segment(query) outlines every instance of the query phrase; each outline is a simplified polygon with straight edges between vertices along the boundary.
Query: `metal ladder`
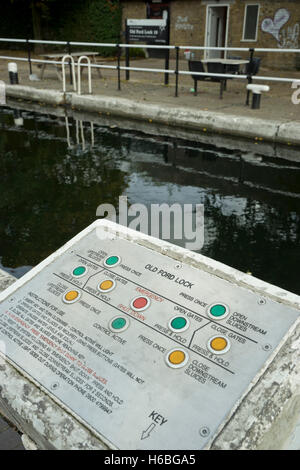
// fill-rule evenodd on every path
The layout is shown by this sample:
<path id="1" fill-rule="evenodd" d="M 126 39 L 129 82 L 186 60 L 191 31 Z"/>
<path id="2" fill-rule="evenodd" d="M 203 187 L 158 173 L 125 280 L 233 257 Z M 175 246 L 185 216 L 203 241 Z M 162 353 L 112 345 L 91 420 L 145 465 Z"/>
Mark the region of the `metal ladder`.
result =
<path id="1" fill-rule="evenodd" d="M 66 93 L 66 78 L 65 67 L 67 59 L 71 63 L 72 73 L 73 89 L 75 93 L 77 90 L 75 63 L 74 58 L 69 54 L 68 54 L 63 57 L 62 62 L 63 89 L 63 93 Z M 78 73 L 78 94 L 81 95 L 81 71 L 82 61 L 85 60 L 87 61 L 88 73 L 88 93 L 92 95 L 92 85 L 91 68 L 91 64 L 90 59 L 86 56 L 80 56 L 77 63 Z"/>
<path id="2" fill-rule="evenodd" d="M 85 60 L 87 61 L 88 73 L 88 84 L 89 94 L 92 94 L 92 87 L 91 68 L 91 64 L 90 59 L 86 56 L 81 56 L 79 59 L 77 64 L 78 68 L 78 94 L 81 95 L 81 63 L 84 59 Z"/>
<path id="3" fill-rule="evenodd" d="M 77 88 L 76 81 L 75 64 L 74 59 L 71 55 L 67 54 L 63 57 L 62 62 L 62 67 L 63 87 L 63 93 L 66 93 L 66 83 L 65 64 L 66 60 L 69 60 L 71 63 L 72 73 L 73 89 L 76 93 Z"/>

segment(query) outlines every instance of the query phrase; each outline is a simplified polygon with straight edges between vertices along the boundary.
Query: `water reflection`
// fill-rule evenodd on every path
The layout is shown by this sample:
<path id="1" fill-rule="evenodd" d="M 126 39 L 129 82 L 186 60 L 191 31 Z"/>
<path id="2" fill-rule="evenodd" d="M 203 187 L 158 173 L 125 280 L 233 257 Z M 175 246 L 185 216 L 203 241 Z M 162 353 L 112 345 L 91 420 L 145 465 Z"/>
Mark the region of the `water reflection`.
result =
<path id="1" fill-rule="evenodd" d="M 0 115 L 1 134 L 0 147 L 1 182 L 0 221 L 0 254 L 2 264 L 9 268 L 35 265 L 94 220 L 98 204 L 110 203 L 117 207 L 119 194 L 126 195 L 130 204 L 142 203 L 148 206 L 155 203 L 205 204 L 205 243 L 202 253 L 243 271 L 249 271 L 259 278 L 300 294 L 298 267 L 300 263 L 300 163 L 257 155 L 250 152 L 234 151 L 203 144 L 160 136 L 152 136 L 132 131 L 123 131 L 115 126 L 97 126 L 92 122 L 74 121 L 68 117 L 57 118 L 23 111 L 24 126 L 17 128 L 13 122 L 13 111 L 3 109 Z"/>
<path id="2" fill-rule="evenodd" d="M 72 129 L 72 123 L 69 122 L 69 117 L 65 116 L 66 135 L 67 139 L 68 149 L 72 150 L 77 149 L 79 153 L 84 152 L 87 148 L 87 144 L 92 149 L 95 145 L 94 134 L 94 126 L 93 122 L 90 122 L 90 137 L 91 141 L 89 145 L 86 143 L 83 121 L 81 120 L 75 120 L 76 134 L 76 146 L 71 142 L 70 126 Z"/>

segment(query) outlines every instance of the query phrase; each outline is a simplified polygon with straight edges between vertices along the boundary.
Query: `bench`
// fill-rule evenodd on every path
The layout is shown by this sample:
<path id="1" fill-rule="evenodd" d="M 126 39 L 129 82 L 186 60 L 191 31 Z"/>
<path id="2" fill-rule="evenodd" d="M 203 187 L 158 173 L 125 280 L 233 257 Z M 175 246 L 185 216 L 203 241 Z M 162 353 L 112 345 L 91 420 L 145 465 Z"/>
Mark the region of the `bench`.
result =
<path id="1" fill-rule="evenodd" d="M 197 96 L 197 85 L 198 81 L 206 81 L 216 82 L 220 83 L 220 99 L 224 98 L 223 97 L 223 91 L 225 88 L 225 84 L 226 80 L 221 77 L 219 78 L 214 76 L 200 75 L 192 75 L 192 79 L 194 80 L 194 95 Z M 189 67 L 189 71 L 193 72 L 197 72 L 206 73 L 202 61 L 197 61 L 189 60 L 188 63 Z M 224 73 L 224 68 L 223 64 L 217 63 L 207 63 L 207 73 Z"/>

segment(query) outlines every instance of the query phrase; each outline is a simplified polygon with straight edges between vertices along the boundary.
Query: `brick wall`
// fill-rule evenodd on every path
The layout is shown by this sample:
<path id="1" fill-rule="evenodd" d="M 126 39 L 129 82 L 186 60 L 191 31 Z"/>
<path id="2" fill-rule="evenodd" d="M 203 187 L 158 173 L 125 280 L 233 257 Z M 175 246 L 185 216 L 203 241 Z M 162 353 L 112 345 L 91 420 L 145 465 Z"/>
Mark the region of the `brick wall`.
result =
<path id="1" fill-rule="evenodd" d="M 170 35 L 170 43 L 176 45 L 191 45 L 198 46 L 203 45 L 202 32 L 205 28 L 205 17 L 203 14 L 203 8 L 201 6 L 199 1 L 192 0 L 186 1 L 175 1 L 171 3 L 171 9 L 170 18 L 171 22 Z"/>
<path id="2" fill-rule="evenodd" d="M 224 4 L 230 4 L 230 11 L 228 37 L 228 46 L 234 47 L 257 48 L 272 48 L 276 49 L 287 48 L 300 48 L 300 0 L 224 0 Z M 202 0 L 172 0 L 170 4 L 170 45 L 199 46 L 205 45 L 206 11 L 208 5 L 218 5 L 218 1 Z M 262 66 L 270 68 L 284 70 L 300 70 L 300 54 L 290 53 L 259 53 L 255 55 L 262 58 Z M 247 4 L 260 4 L 257 41 L 243 41 L 244 10 Z M 146 18 L 146 3 L 142 1 L 123 0 L 123 25 L 126 18 Z M 287 21 L 283 24 L 283 17 L 275 16 L 279 9 L 284 9 L 288 11 Z M 268 18 L 267 32 L 262 30 L 262 22 Z M 241 53 L 237 51 L 229 54 L 245 57 L 249 57 L 247 53 Z M 203 54 L 198 51 L 197 55 L 200 59 Z"/>
<path id="3" fill-rule="evenodd" d="M 122 35 L 123 39 L 122 39 L 125 43 L 125 20 L 128 19 L 142 19 L 146 18 L 146 6 L 145 2 L 137 1 L 123 1 L 122 4 Z"/>
<path id="4" fill-rule="evenodd" d="M 228 46 L 245 47 L 281 49 L 300 48 L 300 6 L 298 1 L 294 0 L 281 1 L 273 0 L 249 1 L 241 0 L 235 2 L 231 9 L 228 42 Z M 258 52 L 256 55 L 262 58 L 262 62 L 263 66 L 283 70 L 291 70 L 300 69 L 300 54 L 288 53 L 262 53 Z M 256 3 L 260 4 L 259 18 L 257 42 L 248 42 L 242 41 L 243 33 L 244 15 L 245 5 L 249 3 Z M 289 15 L 289 19 L 283 24 L 284 20 L 283 17 L 275 16 L 279 9 L 284 9 L 288 11 Z M 264 28 L 269 31 L 262 31 L 262 22 L 268 18 L 269 26 Z M 273 35 L 271 33 L 273 25 Z"/>

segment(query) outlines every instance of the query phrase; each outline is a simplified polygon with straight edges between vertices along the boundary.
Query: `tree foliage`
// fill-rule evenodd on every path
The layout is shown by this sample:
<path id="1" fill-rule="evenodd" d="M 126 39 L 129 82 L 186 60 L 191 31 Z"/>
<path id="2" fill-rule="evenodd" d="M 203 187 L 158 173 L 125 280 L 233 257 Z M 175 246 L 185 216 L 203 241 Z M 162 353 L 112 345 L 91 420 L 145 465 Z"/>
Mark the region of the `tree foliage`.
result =
<path id="1" fill-rule="evenodd" d="M 116 43 L 120 41 L 121 21 L 122 14 L 120 0 L 2 0 L 1 4 L 5 6 L 5 15 L 0 18 L 0 35 L 10 37 L 28 37 L 36 39 L 64 40 L 88 42 L 103 42 Z M 104 54 L 110 53 L 107 48 L 100 51 Z M 5 17 L 8 18 L 9 28 L 5 22 Z M 21 13 L 16 15 L 16 12 Z"/>
<path id="2" fill-rule="evenodd" d="M 121 8 L 119 0 L 64 0 L 59 2 L 55 2 L 49 7 L 50 15 L 48 25 L 48 30 L 49 34 L 57 34 L 61 40 L 97 42 L 119 42 L 121 26 Z"/>

